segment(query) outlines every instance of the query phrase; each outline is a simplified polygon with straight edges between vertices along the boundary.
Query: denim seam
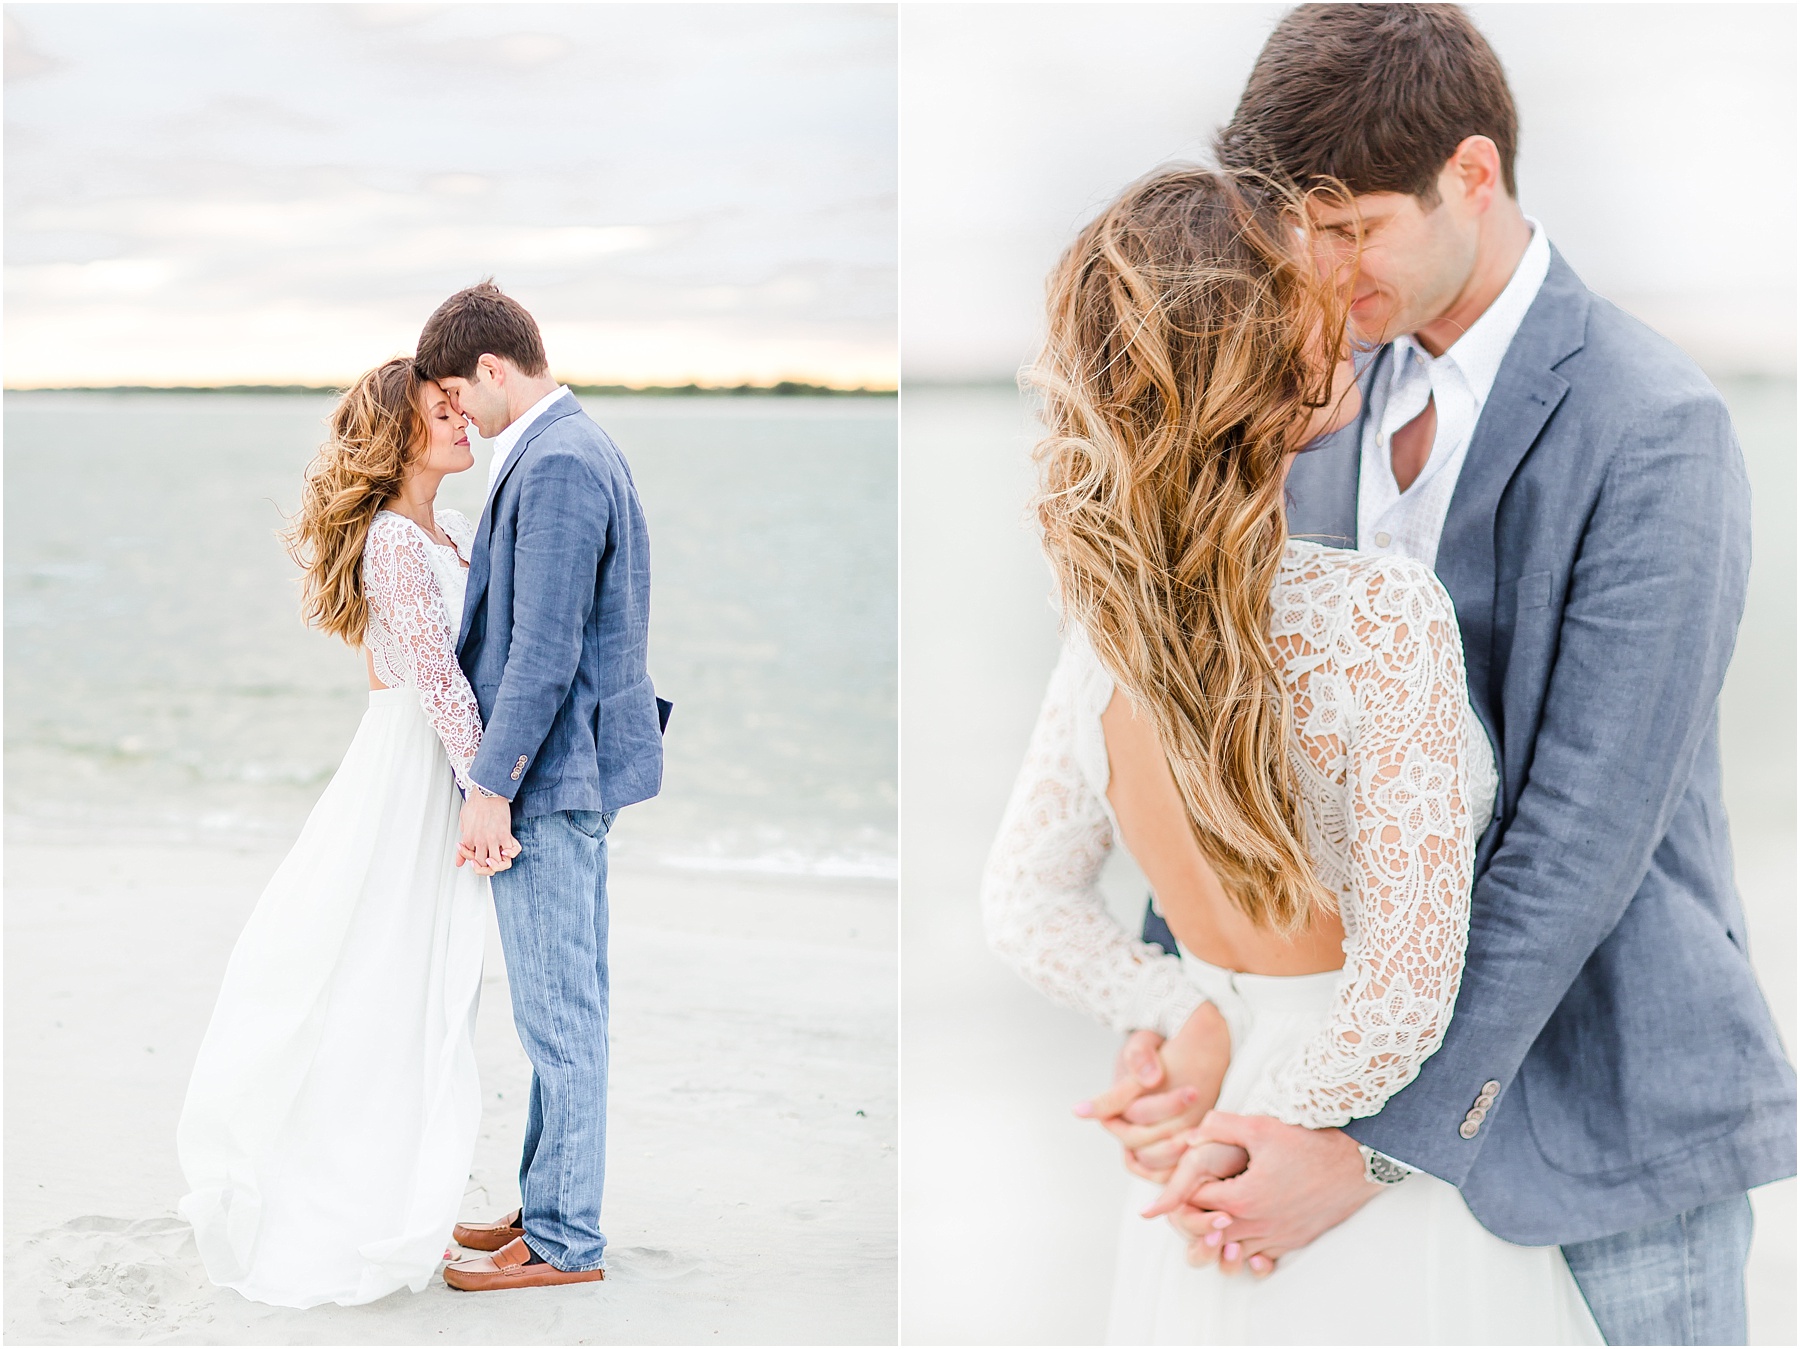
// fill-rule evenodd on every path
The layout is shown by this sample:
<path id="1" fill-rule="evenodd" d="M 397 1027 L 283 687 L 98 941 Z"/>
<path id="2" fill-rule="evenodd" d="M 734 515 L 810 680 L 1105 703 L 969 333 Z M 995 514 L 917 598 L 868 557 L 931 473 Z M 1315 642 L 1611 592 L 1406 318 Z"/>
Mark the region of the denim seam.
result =
<path id="1" fill-rule="evenodd" d="M 1696 1282 L 1692 1259 L 1692 1243 L 1688 1232 L 1690 1212 L 1682 1212 L 1677 1218 L 1681 1239 L 1681 1257 L 1683 1268 L 1683 1289 L 1687 1323 L 1683 1328 L 1684 1344 L 1699 1344 L 1698 1330 L 1700 1319 L 1695 1306 Z"/>
<path id="2" fill-rule="evenodd" d="M 558 1128 L 566 1146 L 558 1149 L 558 1174 L 556 1182 L 558 1220 L 569 1210 L 568 1197 L 569 1169 L 566 1143 L 568 1136 L 570 1103 L 566 1090 L 560 1096 Z M 551 1017 L 554 1032 L 556 1053 L 566 1063 L 568 1058 L 560 1017 Z M 540 964 L 547 964 L 549 953 L 542 944 L 547 940 L 544 924 L 534 925 L 540 942 Z M 565 1240 L 565 1257 L 567 1244 Z"/>
<path id="3" fill-rule="evenodd" d="M 570 1188 L 573 1182 L 572 1160 L 566 1148 L 559 1150 L 559 1162 L 553 1188 L 558 1223 L 570 1207 Z M 553 1123 L 544 1111 L 540 1124 L 540 1135 L 567 1137 L 573 1122 L 575 1103 L 563 1092 L 558 1116 Z M 532 921 L 528 939 L 533 947 L 535 963 L 547 967 L 553 953 L 550 948 L 556 944 L 544 923 Z M 528 1229 L 525 1236 L 528 1247 L 554 1267 L 565 1272 L 587 1272 L 605 1267 L 603 1246 L 601 1259 L 590 1265 L 578 1266 L 558 1264 L 539 1244 L 549 1239 L 543 1236 L 533 1238 Z M 569 1061 L 568 1042 L 561 1017 L 552 1017 L 546 1044 L 561 1061 Z M 534 869 L 521 874 L 528 884 L 532 911 L 537 912 L 545 907 L 545 892 Z M 568 821 L 566 826 L 571 836 L 566 838 L 579 853 L 581 842 L 599 846 L 605 837 L 590 838 Z M 534 1173 L 544 1160 L 541 1147 L 532 1159 L 531 1169 Z M 563 1258 L 567 1259 L 570 1253 L 567 1241 L 563 1241 Z"/>

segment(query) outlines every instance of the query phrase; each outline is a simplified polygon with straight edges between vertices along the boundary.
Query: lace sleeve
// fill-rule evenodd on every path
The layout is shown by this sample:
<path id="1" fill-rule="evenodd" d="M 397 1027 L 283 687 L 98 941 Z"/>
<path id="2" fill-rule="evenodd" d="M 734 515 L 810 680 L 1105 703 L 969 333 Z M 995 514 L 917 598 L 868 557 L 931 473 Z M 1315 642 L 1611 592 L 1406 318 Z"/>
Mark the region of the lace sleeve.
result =
<path id="1" fill-rule="evenodd" d="M 1245 1110 L 1307 1127 L 1333 1127 L 1377 1112 L 1442 1044 L 1460 983 L 1468 934 L 1474 843 L 1465 758 L 1466 685 L 1459 631 L 1448 595 L 1427 568 L 1404 559 L 1387 559 L 1352 576 L 1348 610 L 1335 650 L 1351 687 L 1357 722 L 1349 747 L 1350 875 L 1343 910 L 1345 962 L 1329 1023 L 1254 1092 Z"/>
<path id="2" fill-rule="evenodd" d="M 1182 972 L 1179 960 L 1131 937 L 1112 917 L 1098 888 L 1098 876 L 1113 843 L 1113 828 L 1104 806 L 1080 770 L 1073 748 L 1078 707 L 1072 655 L 1067 647 L 1054 673 L 987 867 L 982 890 L 983 917 L 990 946 L 1034 986 L 1059 1003 L 1099 1019 L 1116 1030 L 1151 1029 L 1170 1037 L 1205 999 Z"/>
<path id="3" fill-rule="evenodd" d="M 416 527 L 383 511 L 372 524 L 363 555 L 365 592 L 370 609 L 369 642 L 380 678 L 414 688 L 444 747 L 460 787 L 467 792 L 469 767 L 479 747 L 483 727 L 477 702 L 455 655 L 453 632 L 431 564 L 424 553 L 425 540 Z"/>

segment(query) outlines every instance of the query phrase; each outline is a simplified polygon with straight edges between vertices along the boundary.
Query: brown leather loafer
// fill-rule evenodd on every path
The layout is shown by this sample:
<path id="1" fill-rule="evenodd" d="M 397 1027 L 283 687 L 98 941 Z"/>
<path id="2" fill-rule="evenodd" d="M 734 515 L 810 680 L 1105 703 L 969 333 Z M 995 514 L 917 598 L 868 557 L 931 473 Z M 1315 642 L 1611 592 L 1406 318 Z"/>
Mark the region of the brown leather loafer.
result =
<path id="1" fill-rule="evenodd" d="M 521 1236 L 495 1253 L 449 1264 L 444 1271 L 445 1282 L 452 1288 L 462 1291 L 482 1291 L 562 1285 L 604 1280 L 604 1268 L 582 1271 L 564 1271 L 547 1262 L 530 1263 L 531 1251 Z"/>
<path id="2" fill-rule="evenodd" d="M 523 1236 L 522 1211 L 516 1210 L 498 1223 L 480 1224 L 456 1224 L 453 1231 L 453 1240 L 459 1245 L 469 1249 L 487 1252 L 497 1251 Z"/>

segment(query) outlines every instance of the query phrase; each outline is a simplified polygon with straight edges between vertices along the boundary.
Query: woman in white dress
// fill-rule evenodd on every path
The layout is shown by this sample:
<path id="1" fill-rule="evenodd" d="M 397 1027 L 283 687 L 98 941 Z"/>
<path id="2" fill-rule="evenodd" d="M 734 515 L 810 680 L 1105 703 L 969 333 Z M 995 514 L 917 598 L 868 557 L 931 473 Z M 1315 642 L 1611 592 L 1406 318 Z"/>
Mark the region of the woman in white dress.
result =
<path id="1" fill-rule="evenodd" d="M 1312 267 L 1304 204 L 1248 177 L 1177 168 L 1136 183 L 1081 233 L 1050 278 L 1048 341 L 1033 376 L 1044 401 L 1038 512 L 1063 611 L 1066 641 L 984 879 L 983 909 L 992 946 L 1043 992 L 1120 1030 L 1160 1031 L 1165 1075 L 1192 1099 L 1162 1145 L 1180 1164 L 1133 1185 L 1118 1249 L 1109 1337 L 1121 1343 L 1600 1343 L 1559 1249 L 1515 1247 L 1482 1229 L 1452 1186 L 1421 1172 L 1386 1188 L 1326 1236 L 1293 1253 L 1256 1253 L 1257 1279 L 1189 1265 L 1187 1240 L 1159 1219 L 1204 1181 L 1242 1167 L 1243 1153 L 1202 1140 L 1209 1108 L 1327 1129 L 1379 1111 L 1439 1046 L 1455 1002 L 1466 944 L 1475 843 L 1491 815 L 1496 776 L 1490 747 L 1468 701 L 1458 626 L 1448 595 L 1425 566 L 1287 538 L 1281 492 L 1294 452 L 1355 416 L 1358 396 L 1343 350 L 1342 281 Z M 1135 939 L 1110 916 L 1096 879 L 1115 841 L 1131 850 L 1182 950 L 1174 957 Z"/>
<path id="2" fill-rule="evenodd" d="M 367 652 L 370 704 L 341 765 L 260 899 L 234 950 L 192 1077 L 176 1137 L 189 1192 L 180 1203 L 212 1280 L 258 1301 L 292 1307 L 365 1303 L 404 1287 L 420 1292 L 442 1258 L 466 1187 L 481 1111 L 472 1035 L 480 981 L 489 883 L 472 868 L 457 867 L 459 788 L 481 739 L 479 709 L 454 655 L 473 529 L 460 513 L 433 508 L 442 479 L 473 464 L 464 424 L 436 384 L 421 382 L 403 358 L 359 378 L 333 414 L 330 439 L 312 464 L 289 543 L 303 568 L 307 621 Z"/>

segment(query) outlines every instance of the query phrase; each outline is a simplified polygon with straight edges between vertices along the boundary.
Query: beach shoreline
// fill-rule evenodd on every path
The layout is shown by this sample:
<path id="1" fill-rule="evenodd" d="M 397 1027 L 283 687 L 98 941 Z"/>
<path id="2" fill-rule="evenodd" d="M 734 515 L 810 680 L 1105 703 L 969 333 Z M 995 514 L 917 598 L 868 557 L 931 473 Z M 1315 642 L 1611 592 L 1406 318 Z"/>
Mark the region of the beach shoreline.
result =
<path id="1" fill-rule="evenodd" d="M 892 882 L 680 873 L 657 867 L 615 866 L 611 877 L 613 1004 L 606 1225 L 610 1278 L 601 1284 L 462 1297 L 438 1282 L 357 1308 L 269 1309 L 208 1284 L 175 1205 L 183 1190 L 173 1139 L 187 1078 L 233 941 L 282 853 L 265 848 L 208 848 L 52 842 L 11 829 L 7 851 L 5 1338 L 28 1343 L 890 1343 L 896 1316 L 896 919 Z M 462 1216 L 483 1221 L 512 1209 L 529 1069 L 512 1028 L 503 964 L 491 920 L 477 1036 L 485 1112 Z"/>

